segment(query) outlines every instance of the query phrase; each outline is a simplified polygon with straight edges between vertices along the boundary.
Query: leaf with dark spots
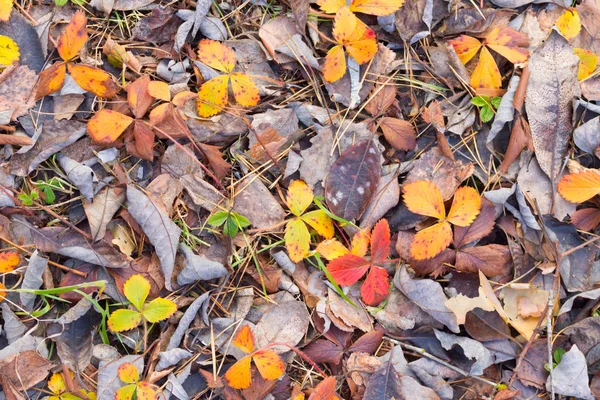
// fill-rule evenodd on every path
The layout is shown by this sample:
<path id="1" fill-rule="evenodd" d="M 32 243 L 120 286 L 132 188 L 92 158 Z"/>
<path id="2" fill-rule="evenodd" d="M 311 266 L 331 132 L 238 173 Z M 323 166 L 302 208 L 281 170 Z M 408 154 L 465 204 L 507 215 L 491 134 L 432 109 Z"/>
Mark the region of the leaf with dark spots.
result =
<path id="1" fill-rule="evenodd" d="M 338 216 L 347 220 L 357 220 L 362 216 L 375 192 L 381 175 L 380 153 L 373 141 L 366 141 L 348 148 L 332 166 L 326 179 L 325 194 L 327 204 L 331 211 Z"/>
<path id="2" fill-rule="evenodd" d="M 495 224 L 496 212 L 495 205 L 484 197 L 481 198 L 481 209 L 479 214 L 471 225 L 466 227 L 456 226 L 454 228 L 454 244 L 457 248 L 485 237 L 490 234 Z"/>
<path id="3" fill-rule="evenodd" d="M 569 43 L 558 32 L 553 30 L 545 43 L 534 51 L 529 61 L 529 68 L 532 72 L 530 76 L 527 88 L 525 105 L 529 121 L 535 154 L 541 168 L 552 181 L 556 181 L 559 176 L 567 151 L 568 145 L 573 129 L 573 98 L 579 95 L 580 91 L 577 79 L 579 60 Z"/>
<path id="4" fill-rule="evenodd" d="M 9 387 L 12 390 L 21 391 L 29 389 L 46 378 L 54 364 L 34 350 L 27 350 L 9 356 L 0 362 L 0 368 L 3 372 L 0 376 L 0 381 L 6 392 Z M 16 398 L 13 392 L 11 397 L 7 396 L 7 398 Z"/>

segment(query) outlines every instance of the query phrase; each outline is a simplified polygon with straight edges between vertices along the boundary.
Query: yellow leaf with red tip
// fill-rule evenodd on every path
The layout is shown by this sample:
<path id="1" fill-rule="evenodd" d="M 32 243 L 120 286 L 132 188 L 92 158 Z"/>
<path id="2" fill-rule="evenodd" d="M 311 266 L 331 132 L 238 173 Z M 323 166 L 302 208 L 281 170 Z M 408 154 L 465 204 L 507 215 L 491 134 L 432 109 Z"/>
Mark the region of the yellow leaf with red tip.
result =
<path id="1" fill-rule="evenodd" d="M 57 45 L 57 49 L 59 54 L 63 60 L 68 61 L 74 58 L 85 44 L 88 38 L 86 27 L 87 23 L 87 18 L 82 11 L 78 11 L 72 16 L 71 20 L 59 38 Z"/>

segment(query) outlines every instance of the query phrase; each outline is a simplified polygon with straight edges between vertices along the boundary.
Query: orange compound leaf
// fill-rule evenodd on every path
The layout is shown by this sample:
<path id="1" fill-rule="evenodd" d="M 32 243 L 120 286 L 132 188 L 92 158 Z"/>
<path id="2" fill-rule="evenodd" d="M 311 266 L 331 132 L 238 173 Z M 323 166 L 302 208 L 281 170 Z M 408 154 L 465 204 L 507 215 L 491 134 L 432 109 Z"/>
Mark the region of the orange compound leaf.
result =
<path id="1" fill-rule="evenodd" d="M 20 261 L 20 255 L 16 252 L 2 252 L 0 255 L 0 273 L 3 274 L 12 272 L 19 265 Z"/>
<path id="2" fill-rule="evenodd" d="M 489 89 L 497 89 L 501 87 L 502 83 L 502 78 L 496 63 L 493 57 L 487 48 L 483 47 L 480 53 L 479 62 L 472 74 L 470 84 L 473 88 L 480 89 L 478 88 Z"/>
<path id="3" fill-rule="evenodd" d="M 448 41 L 453 47 L 459 58 L 463 64 L 467 64 L 477 53 L 481 49 L 482 44 L 479 40 L 470 36 L 462 35 L 454 39 Z"/>
<path id="4" fill-rule="evenodd" d="M 390 253 L 391 237 L 389 225 L 387 219 L 381 219 L 375 226 L 371 234 L 371 256 L 372 262 L 377 263 L 382 263 L 388 258 Z"/>
<path id="5" fill-rule="evenodd" d="M 353 0 L 350 6 L 350 11 L 361 13 L 378 16 L 385 16 L 395 12 L 404 4 L 404 0 Z"/>
<path id="6" fill-rule="evenodd" d="M 337 283 L 342 286 L 349 286 L 353 284 L 363 277 L 370 267 L 370 262 L 361 257 L 351 254 L 347 254 L 340 257 L 338 257 L 328 263 L 327 268 L 329 272 L 335 281 Z"/>
<path id="7" fill-rule="evenodd" d="M 130 126 L 133 121 L 132 118 L 115 111 L 106 109 L 103 109 L 98 112 L 88 121 L 87 130 L 93 140 L 99 143 L 110 144 L 117 140 L 125 130 Z"/>
<path id="8" fill-rule="evenodd" d="M 366 304 L 372 306 L 376 306 L 386 298 L 389 292 L 389 276 L 387 270 L 381 267 L 373 265 L 361 287 L 361 297 Z"/>
<path id="9" fill-rule="evenodd" d="M 274 350 L 270 349 L 264 349 L 258 351 L 254 353 L 252 357 L 254 361 L 261 376 L 266 380 L 273 380 L 277 379 L 282 376 L 285 372 L 285 366 L 283 362 L 279 356 Z"/>
<path id="10" fill-rule="evenodd" d="M 580 60 L 578 68 L 578 80 L 583 80 L 590 76 L 595 70 L 597 66 L 598 62 L 598 56 L 592 52 L 588 50 L 580 48 L 574 48 L 573 50 Z"/>
<path id="11" fill-rule="evenodd" d="M 62 59 L 66 61 L 69 61 L 74 58 L 85 44 L 88 38 L 86 28 L 87 22 L 87 18 L 82 11 L 77 11 L 73 16 L 71 20 L 59 38 L 57 45 L 57 49 Z"/>
<path id="12" fill-rule="evenodd" d="M 363 64 L 371 60 L 375 55 L 378 49 L 376 38 L 374 31 L 369 28 L 365 33 L 360 40 L 350 43 L 346 46 L 346 50 L 349 56 L 353 58 L 359 64 Z"/>
<path id="13" fill-rule="evenodd" d="M 204 83 L 198 93 L 197 107 L 198 113 L 201 117 L 210 117 L 219 113 L 227 105 L 228 97 L 228 89 L 229 75 L 223 75 L 222 76 L 218 76 Z"/>
<path id="14" fill-rule="evenodd" d="M 252 353 L 254 350 L 254 335 L 249 325 L 243 325 L 236 335 L 233 341 L 233 345 L 246 353 Z"/>
<path id="15" fill-rule="evenodd" d="M 125 383 L 129 383 L 131 384 L 139 382 L 139 372 L 136 366 L 128 362 L 126 362 L 119 366 L 118 371 L 118 375 L 119 379 Z"/>
<path id="16" fill-rule="evenodd" d="M 36 94 L 36 101 L 47 95 L 57 92 L 63 86 L 66 74 L 66 64 L 63 62 L 59 62 L 44 70 L 39 73 L 39 82 Z"/>
<path id="17" fill-rule="evenodd" d="M 451 223 L 458 226 L 465 227 L 469 226 L 474 221 L 481 209 L 481 197 L 475 189 L 470 187 L 461 187 L 456 191 L 451 208 L 448 214 L 447 220 Z"/>
<path id="18" fill-rule="evenodd" d="M 205 39 L 200 41 L 198 49 L 198 57 L 199 61 L 216 70 L 227 73 L 231 72 L 235 66 L 236 59 L 235 52 L 224 44 L 213 40 Z"/>
<path id="19" fill-rule="evenodd" d="M 229 386 L 235 389 L 244 389 L 250 386 L 252 381 L 251 376 L 251 371 L 250 367 L 251 363 L 251 357 L 252 356 L 248 355 L 237 361 L 234 365 L 229 368 L 225 374 L 225 378 L 227 381 Z"/>
<path id="20" fill-rule="evenodd" d="M 443 221 L 420 231 L 416 233 L 411 246 L 410 253 L 411 257 L 416 260 L 423 260 L 430 259 L 441 253 L 444 249 L 448 247 L 452 240 L 452 230 L 450 225 L 447 221 Z"/>
<path id="21" fill-rule="evenodd" d="M 334 82 L 342 78 L 346 71 L 346 60 L 344 51 L 343 46 L 338 45 L 331 48 L 328 52 L 326 56 L 322 71 L 325 81 L 330 82 Z"/>
<path id="22" fill-rule="evenodd" d="M 294 180 L 290 182 L 288 189 L 288 193 L 286 197 L 286 204 L 292 213 L 296 216 L 301 216 L 308 207 L 312 203 L 314 196 L 312 189 L 302 180 Z"/>
<path id="23" fill-rule="evenodd" d="M 443 199 L 439 188 L 435 183 L 428 181 L 416 181 L 403 186 L 404 195 L 403 197 L 406 205 L 409 210 L 414 213 L 432 217 L 442 220 L 445 219 L 446 215 Z"/>
<path id="24" fill-rule="evenodd" d="M 243 73 L 232 73 L 230 76 L 233 95 L 237 103 L 244 107 L 251 107 L 257 105 L 260 100 L 259 90 L 256 85 L 250 77 Z"/>
<path id="25" fill-rule="evenodd" d="M 87 91 L 94 93 L 96 96 L 104 98 L 111 98 L 115 96 L 119 89 L 113 80 L 112 76 L 108 73 L 98 68 L 82 65 L 74 65 L 68 64 L 68 71 L 80 87 Z"/>
<path id="26" fill-rule="evenodd" d="M 508 27 L 501 29 L 497 27 L 490 31 L 485 40 L 485 45 L 501 55 L 512 63 L 516 64 L 525 62 L 529 58 L 529 53 L 527 49 L 529 45 L 529 39 L 525 34 Z"/>
<path id="27" fill-rule="evenodd" d="M 334 376 L 327 377 L 316 386 L 314 391 L 310 396 L 308 400 L 339 400 L 336 390 L 337 382 Z"/>
<path id="28" fill-rule="evenodd" d="M 567 201 L 575 203 L 582 203 L 592 198 L 600 193 L 600 172 L 597 170 L 590 169 L 577 173 L 570 174 L 562 177 L 557 186 L 559 194 Z"/>

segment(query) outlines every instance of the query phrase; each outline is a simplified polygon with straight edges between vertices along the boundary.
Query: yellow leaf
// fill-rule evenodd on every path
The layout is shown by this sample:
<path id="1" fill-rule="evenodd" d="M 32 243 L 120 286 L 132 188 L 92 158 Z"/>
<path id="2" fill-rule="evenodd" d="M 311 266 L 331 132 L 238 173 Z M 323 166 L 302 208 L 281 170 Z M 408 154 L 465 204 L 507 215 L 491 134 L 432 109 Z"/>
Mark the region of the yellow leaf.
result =
<path id="1" fill-rule="evenodd" d="M 126 362 L 119 366 L 118 371 L 118 375 L 119 379 L 125 383 L 136 383 L 140 380 L 139 377 L 139 372 L 137 368 L 133 363 Z"/>
<path id="2" fill-rule="evenodd" d="M 231 72 L 235 66 L 236 57 L 234 51 L 225 45 L 217 41 L 206 39 L 200 40 L 198 51 L 198 57 L 199 61 L 216 70 L 227 73 Z"/>
<path id="3" fill-rule="evenodd" d="M 147 89 L 149 95 L 159 100 L 167 101 L 171 100 L 170 90 L 168 85 L 166 82 L 158 81 L 149 81 Z"/>
<path id="4" fill-rule="evenodd" d="M 452 232 L 450 224 L 447 222 L 443 221 L 417 232 L 413 240 L 410 251 L 411 257 L 416 260 L 423 260 L 430 259 L 441 253 L 444 249 L 448 247 L 452 240 Z"/>
<path id="5" fill-rule="evenodd" d="M 312 203 L 314 196 L 312 191 L 308 185 L 304 181 L 300 180 L 294 180 L 290 182 L 288 189 L 288 193 L 286 197 L 286 203 L 291 212 L 296 216 L 301 216 L 311 203 Z"/>
<path id="6" fill-rule="evenodd" d="M 10 18 L 11 13 L 13 8 L 13 0 L 0 0 L 0 21 L 2 21 L 7 22 Z"/>
<path id="7" fill-rule="evenodd" d="M 65 382 L 62 373 L 54 373 L 50 378 L 47 385 L 51 392 L 55 394 L 59 394 L 63 393 L 67 390 Z"/>
<path id="8" fill-rule="evenodd" d="M 266 380 L 273 380 L 277 379 L 283 375 L 285 371 L 285 366 L 283 362 L 279 356 L 274 350 L 270 349 L 265 349 L 255 352 L 252 357 L 261 376 Z"/>
<path id="9" fill-rule="evenodd" d="M 346 58 L 343 48 L 340 44 L 331 48 L 328 52 L 326 56 L 322 71 L 325 81 L 330 82 L 334 82 L 338 80 L 343 77 L 346 71 Z"/>
<path id="10" fill-rule="evenodd" d="M 299 218 L 294 218 L 287 223 L 284 237 L 289 256 L 292 261 L 298 262 L 305 258 L 308 255 L 310 246 L 310 234 L 304 222 Z"/>
<path id="11" fill-rule="evenodd" d="M 251 107 L 257 105 L 260 100 L 259 91 L 252 79 L 244 73 L 232 73 L 230 76 L 233 95 L 237 103 L 244 107 Z"/>
<path id="12" fill-rule="evenodd" d="M 450 309 L 456 316 L 457 322 L 459 325 L 465 323 L 466 315 L 469 311 L 479 308 L 485 311 L 494 311 L 494 307 L 487 298 L 483 292 L 483 290 L 480 286 L 479 291 L 479 296 L 473 298 L 465 296 L 461 294 L 449 299 L 445 303 L 446 307 Z"/>
<path id="13" fill-rule="evenodd" d="M 344 45 L 360 38 L 364 31 L 365 27 L 358 22 L 358 18 L 352 13 L 348 7 L 342 7 L 337 12 L 334 21 L 333 30 L 332 32 L 333 36 L 337 42 Z"/>
<path id="14" fill-rule="evenodd" d="M 351 253 L 360 257 L 364 257 L 368 251 L 369 246 L 370 242 L 370 233 L 366 230 L 359 230 L 352 239 L 351 248 Z"/>
<path id="15" fill-rule="evenodd" d="M 350 6 L 350 11 L 361 13 L 378 16 L 385 16 L 393 13 L 399 9 L 403 4 L 405 0 L 353 0 Z"/>
<path id="16" fill-rule="evenodd" d="M 59 38 L 57 45 L 57 49 L 59 54 L 63 60 L 68 61 L 74 58 L 85 44 L 88 38 L 87 31 L 86 32 L 87 19 L 85 15 L 82 11 L 77 11 L 73 16 L 71 20 Z"/>
<path id="17" fill-rule="evenodd" d="M 447 41 L 452 45 L 457 55 L 463 64 L 467 64 L 477 53 L 480 49 L 482 45 L 479 40 L 470 36 L 462 35 L 457 38 Z"/>
<path id="18" fill-rule="evenodd" d="M 18 46 L 16 42 L 8 36 L 0 35 L 0 68 L 2 68 L 11 65 L 19 60 L 20 55 L 20 51 Z"/>
<path id="19" fill-rule="evenodd" d="M 326 240 L 320 243 L 319 244 L 316 249 L 317 252 L 326 259 L 330 261 L 336 258 L 351 252 L 336 239 L 329 239 L 331 240 Z"/>
<path id="20" fill-rule="evenodd" d="M 63 85 L 66 74 L 66 64 L 63 62 L 59 62 L 54 64 L 50 67 L 44 70 L 39 73 L 39 81 L 36 94 L 36 99 L 40 99 L 47 95 L 57 92 Z"/>
<path id="21" fill-rule="evenodd" d="M 574 38 L 580 33 L 582 25 L 581 24 L 581 20 L 578 11 L 573 8 L 565 10 L 563 14 L 558 18 L 555 24 L 560 33 L 568 40 L 570 40 Z"/>
<path id="22" fill-rule="evenodd" d="M 119 309 L 112 312 L 107 322 L 108 327 L 111 331 L 116 332 L 120 332 L 130 330 L 138 326 L 141 321 L 141 313 L 137 311 L 125 309 Z"/>
<path id="23" fill-rule="evenodd" d="M 251 361 L 251 356 L 245 356 L 228 369 L 225 375 L 225 377 L 230 387 L 237 389 L 243 389 L 248 388 L 251 384 L 251 371 L 250 367 Z"/>
<path id="24" fill-rule="evenodd" d="M 330 14 L 335 14 L 341 8 L 346 6 L 346 1 L 342 0 L 317 0 L 317 3 L 320 7 L 323 12 Z"/>
<path id="25" fill-rule="evenodd" d="M 403 189 L 404 193 L 404 203 L 411 212 L 436 218 L 440 220 L 445 219 L 446 215 L 443 199 L 439 187 L 434 183 L 430 181 L 417 181 L 404 185 Z"/>
<path id="26" fill-rule="evenodd" d="M 240 328 L 233 341 L 233 345 L 241 350 L 246 353 L 252 353 L 254 350 L 254 336 L 250 326 L 245 325 Z"/>
<path id="27" fill-rule="evenodd" d="M 147 297 L 150 291 L 150 285 L 149 281 L 140 274 L 137 274 L 132 276 L 124 283 L 123 288 L 124 294 L 127 299 L 140 311 L 144 309 L 144 304 Z"/>
<path id="28" fill-rule="evenodd" d="M 134 384 L 129 384 L 118 389 L 115 394 L 115 400 L 132 400 L 134 397 L 136 390 L 137 386 Z"/>
<path id="29" fill-rule="evenodd" d="M 580 60 L 578 70 L 578 80 L 583 80 L 590 76 L 595 70 L 597 66 L 598 62 L 598 56 L 592 52 L 588 50 L 580 48 L 574 48 L 573 50 Z"/>
<path id="30" fill-rule="evenodd" d="M 476 89 L 482 88 L 487 89 L 496 89 L 501 87 L 502 83 L 502 78 L 494 59 L 487 48 L 483 47 L 480 53 L 479 62 L 474 71 L 471 78 L 470 85 Z"/>
<path id="31" fill-rule="evenodd" d="M 142 381 L 137 384 L 136 393 L 136 400 L 153 400 L 157 399 L 157 395 L 155 390 L 152 385 L 148 382 Z"/>
<path id="32" fill-rule="evenodd" d="M 331 239 L 334 235 L 334 227 L 333 222 L 329 216 L 322 210 L 315 210 L 302 215 L 302 220 L 314 229 L 318 234 L 322 236 L 326 239 Z"/>
<path id="33" fill-rule="evenodd" d="M 378 49 L 378 45 L 375 36 L 374 32 L 370 29 L 368 29 L 360 40 L 350 43 L 346 46 L 346 50 L 349 56 L 353 58 L 359 64 L 363 64 L 371 60 L 375 55 Z"/>
<path id="34" fill-rule="evenodd" d="M 93 140 L 96 142 L 108 144 L 115 142 L 133 121 L 133 119 L 113 110 L 104 109 L 99 111 L 88 121 L 87 130 Z"/>
<path id="35" fill-rule="evenodd" d="M 529 39 L 525 34 L 508 27 L 501 29 L 497 27 L 492 29 L 485 39 L 485 45 L 498 53 L 508 60 L 513 64 L 522 63 L 526 61 L 529 55 L 527 48 L 529 44 Z"/>
<path id="36" fill-rule="evenodd" d="M 588 169 L 580 172 L 566 175 L 562 177 L 557 186 L 558 191 L 563 198 L 570 202 L 577 203 L 585 202 L 600 193 L 600 171 L 592 169 Z"/>
<path id="37" fill-rule="evenodd" d="M 142 313 L 145 319 L 151 323 L 155 323 L 168 318 L 174 313 L 176 312 L 177 308 L 176 304 L 172 301 L 168 299 L 160 298 L 156 298 L 145 305 L 144 309 Z"/>
<path id="38" fill-rule="evenodd" d="M 0 284 L 0 302 L 2 302 L 6 297 L 7 296 L 6 287 L 1 281 Z"/>
<path id="39" fill-rule="evenodd" d="M 468 187 L 461 187 L 456 191 L 450 211 L 448 214 L 447 220 L 452 224 L 463 227 L 469 226 L 475 219 L 479 213 L 481 208 L 481 198 L 478 192 L 474 188 Z"/>
<path id="40" fill-rule="evenodd" d="M 81 88 L 94 94 L 99 97 L 106 98 L 111 98 L 115 96 L 118 91 L 118 87 L 114 82 L 110 74 L 98 68 L 92 67 L 85 65 L 74 65 L 68 64 L 68 70 L 72 77 Z"/>
<path id="41" fill-rule="evenodd" d="M 0 255 L 0 274 L 8 273 L 13 271 L 20 261 L 20 255 L 16 252 L 2 252 Z"/>
<path id="42" fill-rule="evenodd" d="M 223 75 L 222 76 L 218 76 L 204 83 L 199 90 L 197 104 L 198 114 L 202 117 L 209 117 L 217 114 L 224 108 L 227 103 L 228 97 L 228 89 L 229 75 Z"/>

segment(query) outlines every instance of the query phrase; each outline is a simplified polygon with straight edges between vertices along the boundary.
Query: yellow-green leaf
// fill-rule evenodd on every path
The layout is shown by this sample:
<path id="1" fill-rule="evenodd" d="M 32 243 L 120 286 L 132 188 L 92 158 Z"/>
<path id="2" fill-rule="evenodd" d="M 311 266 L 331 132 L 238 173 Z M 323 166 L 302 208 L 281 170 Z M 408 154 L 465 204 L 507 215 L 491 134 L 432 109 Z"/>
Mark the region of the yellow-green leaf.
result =
<path id="1" fill-rule="evenodd" d="M 289 256 L 292 261 L 298 262 L 305 258 L 308 255 L 310 247 L 310 234 L 304 222 L 299 218 L 294 218 L 287 223 L 284 237 Z"/>
<path id="2" fill-rule="evenodd" d="M 126 383 L 137 383 L 139 380 L 139 373 L 137 367 L 131 363 L 127 362 L 118 367 L 118 375 L 120 380 Z"/>
<path id="3" fill-rule="evenodd" d="M 156 298 L 146 305 L 143 311 L 143 315 L 146 320 L 152 323 L 158 322 L 165 319 L 169 318 L 177 309 L 176 304 L 172 301 L 167 299 L 161 298 Z"/>
<path id="4" fill-rule="evenodd" d="M 115 400 L 132 400 L 136 390 L 136 385 L 134 384 L 130 384 L 125 386 L 118 389 L 115 395 Z"/>
<path id="5" fill-rule="evenodd" d="M 132 276 L 125 282 L 124 287 L 124 293 L 126 297 L 139 311 L 143 310 L 145 301 L 150 291 L 150 284 L 146 278 L 139 274 L 137 274 Z"/>
<path id="6" fill-rule="evenodd" d="M 141 316 L 140 312 L 132 310 L 121 309 L 113 312 L 110 316 L 107 323 L 110 330 L 114 332 L 120 332 L 130 330 L 138 326 L 141 320 Z"/>

